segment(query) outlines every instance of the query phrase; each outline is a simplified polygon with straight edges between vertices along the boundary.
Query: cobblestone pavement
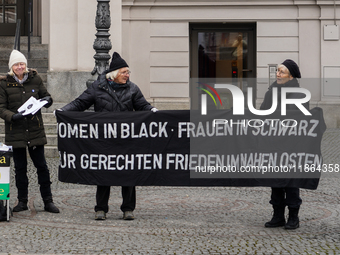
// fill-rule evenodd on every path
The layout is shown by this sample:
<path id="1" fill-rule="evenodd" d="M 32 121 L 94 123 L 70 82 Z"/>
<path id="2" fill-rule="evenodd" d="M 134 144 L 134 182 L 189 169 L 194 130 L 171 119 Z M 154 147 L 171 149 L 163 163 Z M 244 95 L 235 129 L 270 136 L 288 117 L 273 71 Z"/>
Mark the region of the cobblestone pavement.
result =
<path id="1" fill-rule="evenodd" d="M 272 210 L 269 202 L 270 188 L 261 187 L 251 188 L 225 187 L 137 187 L 137 206 L 134 221 L 123 221 L 119 207 L 121 202 L 120 187 L 112 187 L 109 212 L 106 221 L 94 221 L 95 187 L 61 183 L 57 181 L 58 159 L 48 159 L 53 181 L 53 190 L 55 203 L 61 210 L 61 214 L 52 214 L 44 211 L 33 170 L 30 176 L 29 211 L 15 213 L 9 222 L 0 222 L 0 254 L 89 254 L 340 254 L 340 196 L 339 173 L 323 173 L 317 190 L 300 190 L 303 202 L 300 212 L 300 228 L 288 231 L 282 228 L 267 229 L 263 224 L 271 218 Z M 340 164 L 340 129 L 328 129 L 323 136 L 322 147 L 325 164 Z M 11 206 L 16 204 L 16 188 L 12 185 Z"/>

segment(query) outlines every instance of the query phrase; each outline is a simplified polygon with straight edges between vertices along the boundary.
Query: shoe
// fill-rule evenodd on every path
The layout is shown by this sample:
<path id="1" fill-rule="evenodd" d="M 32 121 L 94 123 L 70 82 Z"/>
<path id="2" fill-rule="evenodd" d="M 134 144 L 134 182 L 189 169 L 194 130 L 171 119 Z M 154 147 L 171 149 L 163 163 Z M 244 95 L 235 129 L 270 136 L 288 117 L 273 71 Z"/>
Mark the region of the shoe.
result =
<path id="1" fill-rule="evenodd" d="M 299 228 L 299 218 L 298 216 L 299 208 L 289 208 L 289 215 L 287 223 L 285 225 L 285 229 L 286 229 L 290 230 Z"/>
<path id="2" fill-rule="evenodd" d="M 106 218 L 106 213 L 103 211 L 96 211 L 95 214 L 95 220 L 105 220 Z"/>
<path id="3" fill-rule="evenodd" d="M 134 216 L 132 211 L 125 211 L 123 217 L 124 220 L 134 220 Z"/>
<path id="4" fill-rule="evenodd" d="M 274 210 L 274 213 L 272 219 L 268 222 L 265 223 L 265 227 L 270 228 L 285 226 L 286 222 L 285 221 L 284 213 L 285 207 L 279 206 L 273 206 Z"/>
<path id="5" fill-rule="evenodd" d="M 26 210 L 28 210 L 27 203 L 28 202 L 25 202 L 19 201 L 17 205 L 13 208 L 13 212 L 18 212 Z"/>
<path id="6" fill-rule="evenodd" d="M 53 202 L 47 202 L 49 203 L 45 203 L 44 210 L 48 212 L 55 213 L 60 213 L 59 209 L 57 208 Z"/>

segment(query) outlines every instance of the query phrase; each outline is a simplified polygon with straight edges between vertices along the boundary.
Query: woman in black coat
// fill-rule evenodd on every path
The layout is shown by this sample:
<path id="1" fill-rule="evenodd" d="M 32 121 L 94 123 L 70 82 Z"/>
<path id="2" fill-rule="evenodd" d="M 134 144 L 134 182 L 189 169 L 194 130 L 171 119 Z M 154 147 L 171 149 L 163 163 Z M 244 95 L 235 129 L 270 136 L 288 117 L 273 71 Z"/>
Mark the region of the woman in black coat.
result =
<path id="1" fill-rule="evenodd" d="M 83 111 L 94 105 L 95 112 L 134 111 L 132 110 L 143 111 L 151 110 L 155 112 L 157 109 L 151 106 L 144 97 L 138 86 L 129 80 L 130 71 L 128 66 L 124 59 L 121 58 L 119 54 L 115 52 L 113 55 L 109 70 L 102 73 L 94 83 L 77 98 L 73 101 L 59 110 L 66 111 Z M 108 204 L 110 193 L 110 186 L 97 186 L 95 213 L 95 220 L 105 220 L 109 209 Z M 122 186 L 122 192 L 123 202 L 120 209 L 123 211 L 123 219 L 128 220 L 134 220 L 133 210 L 135 209 L 136 201 L 136 192 L 135 187 L 126 187 Z"/>
<path id="2" fill-rule="evenodd" d="M 272 219 L 268 222 L 265 223 L 265 227 L 278 227 L 283 226 L 287 229 L 295 229 L 299 227 L 299 221 L 298 214 L 300 206 L 302 202 L 299 193 L 299 188 L 293 187 L 284 187 L 280 188 L 272 188 L 271 198 L 270 202 L 273 206 L 274 212 Z M 298 65 L 292 60 L 288 59 L 278 66 L 277 74 L 277 81 L 272 84 L 269 88 L 265 95 L 263 103 L 261 105 L 260 109 L 265 110 L 270 109 L 272 105 L 272 89 L 277 87 L 278 93 L 278 110 L 281 106 L 281 88 L 288 87 L 299 87 L 299 84 L 296 78 L 301 78 L 300 71 Z M 299 93 L 289 93 L 286 98 L 300 98 L 304 96 Z M 285 221 L 285 207 L 288 206 L 289 212 L 288 222 Z M 295 105 L 288 105 L 286 110 L 295 110 L 297 109 Z M 305 103 L 304 106 L 305 108 L 309 109 L 309 103 Z"/>
<path id="3" fill-rule="evenodd" d="M 59 213 L 59 209 L 54 205 L 52 197 L 50 175 L 46 162 L 44 152 L 44 146 L 47 142 L 43 122 L 42 115 L 40 110 L 34 114 L 25 115 L 17 110 L 31 97 L 41 101 L 47 101 L 44 107 L 48 107 L 52 105 L 53 101 L 36 70 L 27 68 L 27 58 L 20 52 L 14 49 L 11 53 L 9 61 L 9 71 L 7 75 L 0 78 L 0 117 L 5 120 L 5 143 L 13 147 L 13 157 L 15 168 L 15 176 L 16 186 L 18 190 L 18 203 L 13 209 L 14 212 L 18 212 L 28 210 L 28 188 L 27 165 L 27 149 L 37 171 L 39 187 L 44 204 L 44 209 L 49 212 L 55 213 Z"/>

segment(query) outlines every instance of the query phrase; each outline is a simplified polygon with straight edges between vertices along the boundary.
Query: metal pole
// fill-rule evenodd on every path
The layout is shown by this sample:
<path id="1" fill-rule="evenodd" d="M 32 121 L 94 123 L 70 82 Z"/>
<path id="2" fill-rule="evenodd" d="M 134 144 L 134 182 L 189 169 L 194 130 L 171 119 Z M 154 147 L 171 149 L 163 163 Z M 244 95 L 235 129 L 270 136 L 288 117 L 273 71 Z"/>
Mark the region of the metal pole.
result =
<path id="1" fill-rule="evenodd" d="M 110 35 L 108 32 L 111 24 L 110 9 L 110 5 L 109 7 L 110 0 L 97 0 L 97 9 L 95 23 L 97 31 L 95 40 L 93 46 L 96 52 L 94 56 L 95 62 L 95 66 L 91 73 L 93 75 L 97 74 L 98 75 L 102 74 L 103 72 L 109 68 L 109 63 L 110 57 L 109 52 L 112 47 L 110 39 L 109 40 Z M 87 86 L 92 84 L 93 80 L 87 80 Z"/>
<path id="2" fill-rule="evenodd" d="M 31 36 L 32 18 L 31 20 L 32 16 L 32 2 L 31 0 L 29 1 L 28 16 L 28 49 L 27 53 L 29 60 L 31 56 L 30 52 Z"/>
<path id="3" fill-rule="evenodd" d="M 17 19 L 16 28 L 15 38 L 14 49 L 18 50 L 19 52 L 20 50 L 20 33 L 21 19 Z"/>

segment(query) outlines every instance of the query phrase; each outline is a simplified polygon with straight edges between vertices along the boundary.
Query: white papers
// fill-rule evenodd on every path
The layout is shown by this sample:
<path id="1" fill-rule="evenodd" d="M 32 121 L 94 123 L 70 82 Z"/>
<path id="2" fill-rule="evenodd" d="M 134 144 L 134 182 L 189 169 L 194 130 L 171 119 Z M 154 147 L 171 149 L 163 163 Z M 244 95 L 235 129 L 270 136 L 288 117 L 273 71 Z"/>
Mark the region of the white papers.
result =
<path id="1" fill-rule="evenodd" d="M 0 184 L 6 184 L 10 183 L 10 167 L 0 167 Z M 1 199 L 1 195 L 0 197 Z"/>
<path id="2" fill-rule="evenodd" d="M 6 151 L 4 152 L 11 151 L 12 151 L 12 146 L 8 146 L 2 143 L 0 143 L 0 151 Z"/>
<path id="3" fill-rule="evenodd" d="M 33 115 L 43 107 L 44 105 L 48 103 L 46 100 L 45 100 L 42 101 L 38 100 L 32 96 L 18 109 L 18 112 L 22 112 L 22 115 L 26 115 L 31 114 Z"/>

